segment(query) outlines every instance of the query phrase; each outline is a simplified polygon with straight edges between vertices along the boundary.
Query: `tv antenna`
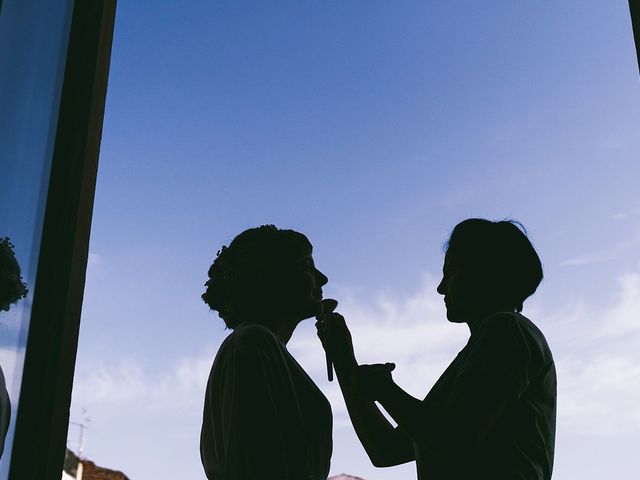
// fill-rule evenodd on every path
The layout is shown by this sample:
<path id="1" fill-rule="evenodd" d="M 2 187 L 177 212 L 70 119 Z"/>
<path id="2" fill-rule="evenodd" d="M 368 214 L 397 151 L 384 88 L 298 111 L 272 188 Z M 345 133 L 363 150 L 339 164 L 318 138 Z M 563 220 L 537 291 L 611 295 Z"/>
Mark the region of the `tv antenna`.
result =
<path id="1" fill-rule="evenodd" d="M 79 421 L 70 421 L 69 423 L 78 427 L 79 429 L 78 454 L 78 458 L 81 459 L 84 457 L 84 449 L 85 429 L 89 428 L 89 424 L 93 420 L 88 416 L 87 409 L 83 407 L 81 416 L 83 420 Z"/>

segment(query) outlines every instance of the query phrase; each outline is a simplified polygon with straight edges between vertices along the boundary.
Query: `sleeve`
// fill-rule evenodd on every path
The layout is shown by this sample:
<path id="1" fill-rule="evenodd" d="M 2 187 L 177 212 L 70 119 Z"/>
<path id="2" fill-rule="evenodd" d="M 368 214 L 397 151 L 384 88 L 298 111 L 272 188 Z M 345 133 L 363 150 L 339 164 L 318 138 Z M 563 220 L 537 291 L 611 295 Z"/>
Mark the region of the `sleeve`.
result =
<path id="1" fill-rule="evenodd" d="M 238 480 L 257 480 L 267 478 L 290 480 L 299 478 L 300 464 L 304 450 L 300 451 L 300 442 L 294 438 L 295 411 L 287 408 L 294 394 L 288 382 L 287 368 L 277 345 L 272 344 L 278 340 L 267 338 L 254 338 L 238 347 L 234 355 L 232 376 L 229 383 L 230 391 L 225 392 L 228 416 L 225 420 L 228 441 L 227 446 L 226 477 Z"/>

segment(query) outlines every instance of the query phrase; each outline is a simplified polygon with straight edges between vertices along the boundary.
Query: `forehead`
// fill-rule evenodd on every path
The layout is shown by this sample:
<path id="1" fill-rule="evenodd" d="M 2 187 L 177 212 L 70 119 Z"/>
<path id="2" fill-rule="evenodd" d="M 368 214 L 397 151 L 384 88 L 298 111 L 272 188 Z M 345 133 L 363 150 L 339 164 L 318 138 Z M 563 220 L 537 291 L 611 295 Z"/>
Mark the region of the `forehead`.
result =
<path id="1" fill-rule="evenodd" d="M 451 250 L 447 250 L 445 253 L 443 265 L 443 270 L 450 270 L 454 268 L 459 268 L 460 264 L 458 257 L 453 252 L 452 254 Z"/>
<path id="2" fill-rule="evenodd" d="M 455 255 L 451 252 L 451 249 L 447 249 L 444 256 L 444 264 L 448 264 L 453 263 L 455 259 Z"/>
<path id="3" fill-rule="evenodd" d="M 313 258 L 312 253 L 304 253 L 306 254 L 295 255 L 292 259 L 295 264 L 307 264 L 312 263 L 314 262 Z"/>

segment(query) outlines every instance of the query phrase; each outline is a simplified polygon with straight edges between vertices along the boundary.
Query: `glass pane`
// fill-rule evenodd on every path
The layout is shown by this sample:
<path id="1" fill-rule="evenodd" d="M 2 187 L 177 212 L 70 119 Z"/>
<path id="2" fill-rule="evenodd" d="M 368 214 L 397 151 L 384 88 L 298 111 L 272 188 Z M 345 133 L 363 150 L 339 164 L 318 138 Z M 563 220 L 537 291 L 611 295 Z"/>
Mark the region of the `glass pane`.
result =
<path id="1" fill-rule="evenodd" d="M 442 247 L 455 223 L 467 217 L 516 218 L 526 225 L 545 266 L 545 280 L 523 309 L 547 336 L 557 363 L 559 381 L 558 426 L 555 478 L 635 478 L 640 470 L 640 379 L 640 322 L 640 201 L 640 88 L 627 2 L 384 1 L 272 2 L 251 0 L 240 2 L 193 1 L 188 4 L 121 2 L 117 17 L 72 407 L 73 420 L 86 424 L 83 455 L 102 466 L 123 471 L 136 480 L 167 478 L 203 479 L 199 442 L 205 384 L 216 350 L 229 332 L 200 299 L 209 266 L 217 250 L 245 228 L 270 223 L 304 232 L 313 243 L 316 265 L 330 278 L 323 294 L 337 298 L 351 328 L 360 362 L 396 362 L 395 379 L 414 396 L 423 397 L 469 337 L 467 326 L 447 323 L 442 297 L 436 293 L 443 262 Z M 327 382 L 323 355 L 311 320 L 300 323 L 288 347 L 331 401 L 335 420 L 331 475 L 345 473 L 369 480 L 415 479 L 415 464 L 377 470 L 370 463 L 352 430 L 337 384 Z M 69 437 L 76 450 L 80 432 L 74 424 Z"/>
<path id="2" fill-rule="evenodd" d="M 2 288 L 2 308 L 0 312 L 0 364 L 6 385 L 6 392 L 0 387 L 0 436 L 5 440 L 0 469 L 0 479 L 7 478 L 15 420 L 19 401 L 21 379 L 40 244 L 43 219 L 64 69 L 71 13 L 73 1 L 30 0 L 26 1 L 4 1 L 0 11 L 0 144 L 0 238 L 4 239 L 0 245 Z M 20 275 L 29 293 L 21 291 Z M 11 417 L 8 426 L 3 422 Z"/>

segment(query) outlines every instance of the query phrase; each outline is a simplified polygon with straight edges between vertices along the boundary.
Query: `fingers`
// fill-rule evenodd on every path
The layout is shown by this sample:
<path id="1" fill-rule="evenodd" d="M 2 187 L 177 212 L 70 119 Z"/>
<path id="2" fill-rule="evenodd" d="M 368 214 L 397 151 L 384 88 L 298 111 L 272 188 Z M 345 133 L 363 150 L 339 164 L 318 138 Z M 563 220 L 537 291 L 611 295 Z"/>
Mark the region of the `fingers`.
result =
<path id="1" fill-rule="evenodd" d="M 335 339 L 340 338 L 344 338 L 348 335 L 350 336 L 344 317 L 340 314 L 334 312 L 324 315 L 322 321 L 318 321 L 318 331 L 323 333 L 325 337 Z"/>
<path id="2" fill-rule="evenodd" d="M 318 337 L 323 341 L 327 340 L 328 337 L 338 328 L 342 327 L 346 328 L 346 324 L 343 316 L 339 314 L 335 313 L 329 313 L 331 314 L 324 315 L 316 321 L 315 326 L 317 330 Z"/>
<path id="3" fill-rule="evenodd" d="M 332 299 L 324 299 L 323 304 L 324 310 L 322 314 L 317 316 L 317 321 L 315 324 L 317 331 L 317 335 L 320 340 L 325 351 L 332 362 L 338 366 L 350 366 L 356 363 L 352 341 L 351 334 L 346 324 L 345 318 L 340 314 L 334 311 L 339 302 Z"/>
<path id="4" fill-rule="evenodd" d="M 317 321 L 315 325 L 319 332 L 326 332 L 328 326 L 327 323 L 328 317 L 335 315 L 334 311 L 338 304 L 337 300 L 327 298 L 327 299 L 322 300 L 322 312 L 316 316 Z"/>
<path id="5" fill-rule="evenodd" d="M 363 364 L 358 367 L 358 369 L 367 372 L 375 373 L 384 372 L 392 372 L 396 367 L 395 363 L 388 362 L 383 364 Z"/>
<path id="6" fill-rule="evenodd" d="M 384 393 L 393 384 L 393 380 L 391 372 L 395 369 L 395 364 L 391 363 L 366 365 L 368 364 L 358 366 L 356 372 L 354 379 L 354 384 L 355 388 L 363 398 L 374 401 L 379 400 Z"/>
<path id="7" fill-rule="evenodd" d="M 316 317 L 317 321 L 315 325 L 318 331 L 325 331 L 325 332 L 335 325 L 340 326 L 347 326 L 344 317 L 340 314 L 332 310 L 337 306 L 337 302 L 334 300 L 330 301 L 334 303 L 329 306 L 330 311 L 324 310 L 322 314 Z"/>

